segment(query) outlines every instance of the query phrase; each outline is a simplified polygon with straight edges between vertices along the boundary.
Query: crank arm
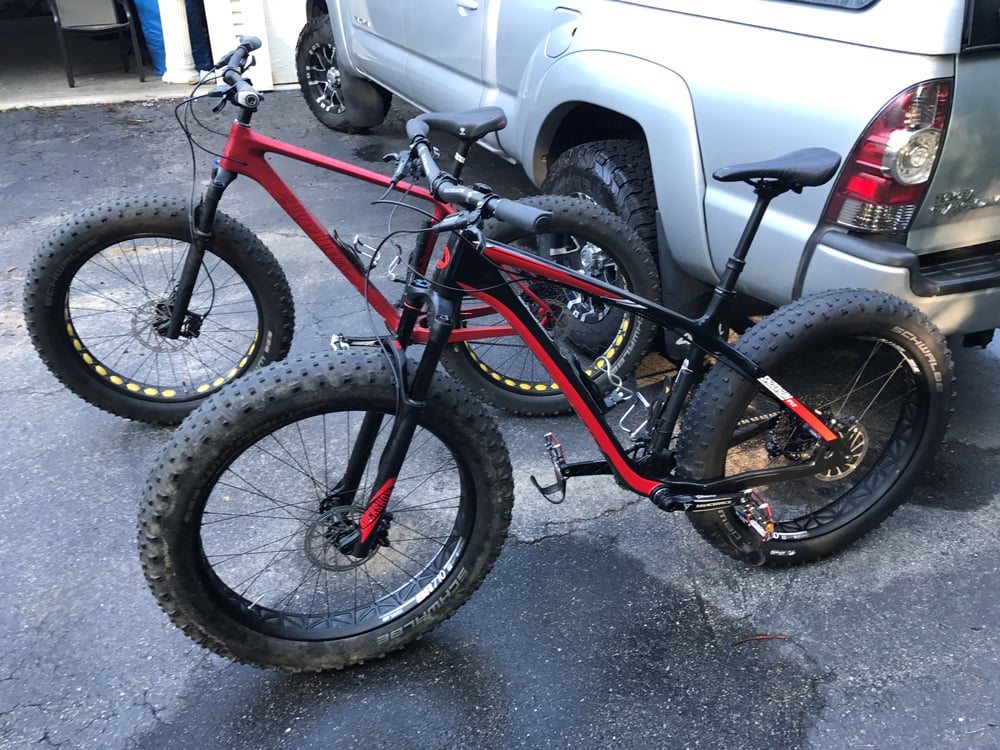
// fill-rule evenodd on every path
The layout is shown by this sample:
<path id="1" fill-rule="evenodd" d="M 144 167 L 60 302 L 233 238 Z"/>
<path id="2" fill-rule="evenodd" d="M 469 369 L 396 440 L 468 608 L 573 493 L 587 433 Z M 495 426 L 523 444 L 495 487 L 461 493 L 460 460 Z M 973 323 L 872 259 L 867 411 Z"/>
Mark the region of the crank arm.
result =
<path id="1" fill-rule="evenodd" d="M 735 493 L 708 495 L 671 494 L 666 488 L 661 488 L 650 497 L 657 506 L 668 512 L 683 511 L 691 513 L 706 512 L 738 508 L 749 528 L 756 533 L 762 543 L 773 539 L 775 526 L 770 506 L 762 497 L 752 490 Z"/>
<path id="2" fill-rule="evenodd" d="M 653 493 L 651 499 L 660 509 L 670 512 L 684 511 L 689 512 L 703 512 L 728 509 L 739 505 L 743 502 L 744 492 L 713 494 L 676 494 L 662 488 Z"/>

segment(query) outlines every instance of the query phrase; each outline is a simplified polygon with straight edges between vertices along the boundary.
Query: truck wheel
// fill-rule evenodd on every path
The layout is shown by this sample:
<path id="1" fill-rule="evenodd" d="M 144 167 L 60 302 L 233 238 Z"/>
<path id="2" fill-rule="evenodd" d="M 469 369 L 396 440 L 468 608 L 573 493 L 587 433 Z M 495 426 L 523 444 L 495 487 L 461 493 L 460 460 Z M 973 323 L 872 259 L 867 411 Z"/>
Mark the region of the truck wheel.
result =
<path id="1" fill-rule="evenodd" d="M 638 234 L 655 258 L 657 243 L 656 218 L 656 203 L 649 155 L 645 143 L 633 140 L 605 140 L 585 143 L 563 152 L 554 162 L 541 186 L 541 192 L 583 196 L 616 213 Z"/>
<path id="2" fill-rule="evenodd" d="M 531 196 L 519 202 L 553 213 L 549 229 L 542 234 L 526 233 L 510 224 L 492 220 L 484 226 L 484 234 L 495 241 L 514 245 L 518 249 L 545 257 L 566 267 L 654 300 L 659 297 L 658 277 L 652 260 L 644 250 L 640 239 L 615 214 L 585 199 L 563 196 Z M 567 354 L 574 354 L 602 392 L 611 391 L 613 381 L 604 371 L 609 368 L 623 379 L 633 372 L 649 349 L 656 329 L 651 321 L 627 311 L 611 309 L 594 299 L 579 298 L 572 300 L 576 310 L 588 312 L 589 322 L 574 318 L 566 291 L 557 284 L 523 281 L 528 305 L 540 303 L 550 307 L 546 328 Z M 517 414 L 539 416 L 565 413 L 571 409 L 565 395 L 521 340 L 506 336 L 499 338 L 476 338 L 464 343 L 451 344 L 442 354 L 442 364 L 452 375 L 480 397 L 501 408 Z M 465 322 L 468 327 L 497 325 L 504 322 L 494 315 L 481 315 Z"/>
<path id="3" fill-rule="evenodd" d="M 296 62 L 298 81 L 307 105 L 320 122 L 331 129 L 347 132 L 355 132 L 379 125 L 384 120 L 391 103 L 391 94 L 375 84 L 341 73 L 336 62 L 336 55 L 329 15 L 320 15 L 308 21 L 301 31 L 296 44 Z"/>

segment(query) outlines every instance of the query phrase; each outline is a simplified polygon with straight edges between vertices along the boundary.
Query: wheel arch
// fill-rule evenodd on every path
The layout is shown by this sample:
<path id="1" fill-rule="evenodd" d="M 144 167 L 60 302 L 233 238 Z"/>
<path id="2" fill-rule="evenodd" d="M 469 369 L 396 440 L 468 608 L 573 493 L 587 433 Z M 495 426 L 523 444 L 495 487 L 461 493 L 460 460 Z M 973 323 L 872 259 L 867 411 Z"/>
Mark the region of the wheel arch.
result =
<path id="1" fill-rule="evenodd" d="M 587 102 L 578 101 L 567 103 L 555 111 L 551 112 L 543 125 L 543 131 L 539 133 L 539 142 L 549 143 L 543 155 L 547 167 L 561 154 L 574 146 L 593 141 L 615 139 L 646 140 L 645 134 L 640 124 L 630 117 L 607 107 Z"/>
<path id="2" fill-rule="evenodd" d="M 308 21 L 314 18 L 328 13 L 327 3 L 323 0 L 307 0 L 306 5 L 306 15 Z"/>
<path id="3" fill-rule="evenodd" d="M 701 278 L 713 278 L 704 213 L 705 179 L 693 102 L 686 82 L 674 70 L 624 54 L 606 51 L 583 51 L 564 56 L 547 68 L 536 80 L 526 80 L 521 100 L 534 102 L 510 129 L 511 152 L 523 163 L 527 175 L 539 185 L 558 155 L 569 148 L 589 141 L 620 138 L 644 141 L 652 164 L 657 206 L 665 229 L 664 241 L 681 267 Z"/>

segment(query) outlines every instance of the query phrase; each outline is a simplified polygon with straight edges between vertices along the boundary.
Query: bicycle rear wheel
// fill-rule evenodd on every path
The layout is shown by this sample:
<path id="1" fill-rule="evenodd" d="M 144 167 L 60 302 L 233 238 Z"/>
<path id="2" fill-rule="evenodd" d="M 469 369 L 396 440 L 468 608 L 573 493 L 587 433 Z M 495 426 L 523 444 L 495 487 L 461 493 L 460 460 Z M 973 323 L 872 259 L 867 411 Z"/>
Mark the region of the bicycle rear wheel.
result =
<path id="1" fill-rule="evenodd" d="M 142 564 L 151 589 L 170 618 L 199 644 L 235 661 L 291 672 L 336 669 L 377 657 L 417 639 L 454 613 L 481 583 L 498 555 L 510 518 L 514 487 L 508 455 L 498 429 L 479 402 L 442 375 L 438 377 L 391 494 L 377 548 L 362 560 L 338 549 L 337 536 L 354 528 L 374 490 L 375 474 L 398 405 L 396 385 L 383 357 L 355 351 L 270 366 L 226 388 L 190 417 L 165 449 L 148 485 L 139 523 Z M 374 446 L 364 451 L 365 468 L 358 490 L 350 496 L 340 483 L 367 414 L 380 420 Z"/>
<path id="2" fill-rule="evenodd" d="M 657 271 L 642 241 L 617 216 L 585 199 L 562 196 L 533 196 L 520 201 L 553 214 L 549 232 L 531 235 L 508 224 L 492 221 L 483 232 L 492 239 L 547 258 L 650 299 L 658 300 L 660 291 Z M 600 388 L 608 392 L 612 386 L 605 371 L 608 367 L 619 377 L 628 377 L 649 350 L 656 327 L 636 314 L 611 308 L 592 298 L 570 293 L 558 284 L 541 281 L 527 281 L 523 297 L 565 352 L 575 355 Z M 448 347 L 441 359 L 447 369 L 475 393 L 497 406 L 517 414 L 542 415 L 563 413 L 571 410 L 565 396 L 524 342 L 517 336 L 473 340 Z M 467 320 L 466 326 L 504 325 L 499 315 L 492 314 Z"/>
<path id="3" fill-rule="evenodd" d="M 104 203 L 65 222 L 46 243 L 30 268 L 23 302 L 29 336 L 43 361 L 62 383 L 93 405 L 122 417 L 173 425 L 225 383 L 258 366 L 287 355 L 294 326 L 294 310 L 289 286 L 276 259 L 246 227 L 219 212 L 179 339 L 164 337 L 175 288 L 191 239 L 187 202 L 152 196 Z"/>
<path id="4" fill-rule="evenodd" d="M 850 455 L 838 467 L 816 475 L 755 488 L 760 498 L 769 504 L 776 525 L 773 539 L 764 543 L 737 509 L 689 513 L 688 518 L 703 537 L 722 552 L 752 564 L 785 566 L 813 561 L 839 551 L 881 523 L 906 499 L 920 472 L 940 442 L 948 422 L 952 389 L 951 357 L 943 337 L 917 309 L 886 293 L 867 292 L 831 292 L 805 298 L 777 311 L 747 332 L 735 348 L 759 363 L 774 380 L 821 416 L 850 446 Z M 819 443 L 818 438 L 756 381 L 745 379 L 723 364 L 713 367 L 689 405 L 678 441 L 678 467 L 684 476 L 700 480 L 809 461 Z"/>

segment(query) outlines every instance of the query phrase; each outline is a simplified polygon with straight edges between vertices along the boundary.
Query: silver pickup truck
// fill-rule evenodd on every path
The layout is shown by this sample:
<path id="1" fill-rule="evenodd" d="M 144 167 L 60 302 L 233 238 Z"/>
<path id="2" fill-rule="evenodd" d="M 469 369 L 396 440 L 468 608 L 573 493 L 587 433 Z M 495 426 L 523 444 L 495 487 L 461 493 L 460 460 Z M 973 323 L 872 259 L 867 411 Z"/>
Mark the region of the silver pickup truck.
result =
<path id="1" fill-rule="evenodd" d="M 986 343 L 1000 322 L 1000 100 L 1000 0 L 378 0 L 313 0 L 299 48 L 301 83 L 312 108 L 329 126 L 359 130 L 380 124 L 394 94 L 425 110 L 452 111 L 497 104 L 505 110 L 510 124 L 484 145 L 517 162 L 545 192 L 583 193 L 621 214 L 657 254 L 664 294 L 678 306 L 718 279 L 750 208 L 751 191 L 708 177 L 719 166 L 768 158 L 798 148 L 825 145 L 845 157 L 839 176 L 826 187 L 775 203 L 761 230 L 740 288 L 747 297 L 773 306 L 822 289 L 856 286 L 884 289 L 908 300 L 929 314 L 945 333 L 964 333 L 968 344 Z"/>

